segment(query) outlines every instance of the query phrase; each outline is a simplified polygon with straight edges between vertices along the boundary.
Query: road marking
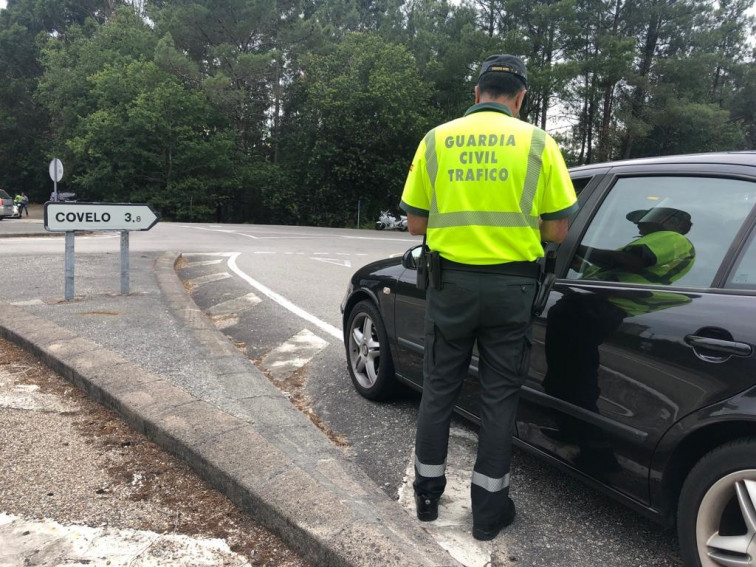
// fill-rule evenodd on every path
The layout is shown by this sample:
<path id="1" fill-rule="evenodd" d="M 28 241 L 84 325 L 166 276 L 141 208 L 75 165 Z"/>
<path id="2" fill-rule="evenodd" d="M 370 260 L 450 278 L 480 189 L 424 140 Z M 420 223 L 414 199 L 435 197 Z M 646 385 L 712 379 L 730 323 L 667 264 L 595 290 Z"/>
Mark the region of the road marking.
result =
<path id="1" fill-rule="evenodd" d="M 190 268 L 220 264 L 225 260 L 221 259 L 201 261 L 187 263 L 183 268 Z"/>
<path id="2" fill-rule="evenodd" d="M 308 330 L 304 329 L 264 356 L 260 363 L 260 367 L 269 373 L 271 380 L 282 381 L 309 362 L 314 356 L 330 344 Z"/>
<path id="3" fill-rule="evenodd" d="M 316 326 L 323 331 L 339 340 L 343 340 L 343 335 L 341 330 L 319 319 L 259 282 L 255 280 L 237 267 L 236 260 L 240 253 L 235 252 L 230 254 L 228 262 L 228 266 L 233 272 L 259 291 L 283 307 L 291 312 Z"/>
<path id="4" fill-rule="evenodd" d="M 493 547 L 490 542 L 479 542 L 472 537 L 472 515 L 470 505 L 470 483 L 476 452 L 478 436 L 459 427 L 451 427 L 450 432 L 446 471 L 447 485 L 439 504 L 439 517 L 436 521 L 423 523 L 423 527 L 449 554 L 466 567 L 486 567 L 491 565 Z M 405 473 L 404 483 L 399 487 L 399 503 L 412 517 L 416 518 L 416 511 L 412 483 L 414 479 L 414 448 Z M 497 555 L 507 556 L 502 550 L 501 538 L 496 538 Z"/>
<path id="5" fill-rule="evenodd" d="M 26 306 L 41 305 L 45 303 L 40 299 L 30 299 L 32 300 L 27 300 L 21 301 L 11 302 L 11 305 L 18 306 Z"/>
<path id="6" fill-rule="evenodd" d="M 232 276 L 227 272 L 220 272 L 202 276 L 188 280 L 186 281 L 191 285 L 199 286 L 203 284 L 226 279 Z"/>
<path id="7" fill-rule="evenodd" d="M 249 294 L 214 305 L 208 309 L 208 313 L 212 316 L 217 316 L 233 314 L 242 312 L 258 304 L 262 301 L 256 294 L 250 292 Z"/>
<path id="8" fill-rule="evenodd" d="M 349 268 L 353 267 L 349 260 L 343 260 L 331 258 L 323 258 L 317 257 L 315 258 L 310 258 L 313 260 Z"/>

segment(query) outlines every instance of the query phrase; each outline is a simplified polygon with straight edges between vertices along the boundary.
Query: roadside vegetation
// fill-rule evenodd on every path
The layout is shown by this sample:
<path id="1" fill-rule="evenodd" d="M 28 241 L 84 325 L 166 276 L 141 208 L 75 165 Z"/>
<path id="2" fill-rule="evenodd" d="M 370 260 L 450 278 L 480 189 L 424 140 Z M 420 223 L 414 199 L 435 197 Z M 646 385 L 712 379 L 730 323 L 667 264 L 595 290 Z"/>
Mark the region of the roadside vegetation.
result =
<path id="1" fill-rule="evenodd" d="M 355 226 L 359 201 L 362 218 L 376 218 L 380 210 L 396 209 L 406 172 L 420 136 L 435 124 L 459 116 L 470 104 L 480 62 L 492 52 L 521 54 L 528 64 L 530 85 L 524 118 L 558 137 L 570 165 L 650 155 L 756 148 L 756 128 L 753 0 L 427 0 L 10 0 L 0 15 L 0 186 L 12 193 L 25 191 L 33 202 L 45 202 L 52 190 L 46 164 L 56 156 L 66 165 L 60 190 L 75 192 L 81 200 L 149 203 L 168 220 L 243 222 L 333 226 Z"/>

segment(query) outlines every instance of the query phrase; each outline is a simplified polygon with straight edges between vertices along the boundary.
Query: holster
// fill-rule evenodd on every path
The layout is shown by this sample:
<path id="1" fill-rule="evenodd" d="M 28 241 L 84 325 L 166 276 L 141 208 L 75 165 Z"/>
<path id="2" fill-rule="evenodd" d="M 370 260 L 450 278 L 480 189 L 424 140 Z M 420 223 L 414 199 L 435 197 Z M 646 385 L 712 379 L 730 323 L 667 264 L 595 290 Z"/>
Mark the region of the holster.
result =
<path id="1" fill-rule="evenodd" d="M 426 246 L 424 238 L 421 253 L 418 258 L 417 265 L 417 278 L 416 285 L 418 289 L 425 291 L 430 287 L 434 289 L 441 289 L 442 284 L 441 277 L 441 261 L 440 254 L 436 251 L 432 251 Z"/>

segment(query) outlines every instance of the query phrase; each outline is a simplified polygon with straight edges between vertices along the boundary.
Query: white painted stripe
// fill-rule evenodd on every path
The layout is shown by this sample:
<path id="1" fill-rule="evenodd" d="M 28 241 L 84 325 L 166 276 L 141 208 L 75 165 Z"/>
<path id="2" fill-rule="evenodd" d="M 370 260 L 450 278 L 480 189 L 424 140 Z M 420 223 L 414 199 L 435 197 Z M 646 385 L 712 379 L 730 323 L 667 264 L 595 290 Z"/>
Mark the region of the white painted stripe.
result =
<path id="1" fill-rule="evenodd" d="M 316 258 L 310 258 L 313 260 L 344 267 L 350 268 L 353 266 L 349 260 L 345 260 L 332 258 L 322 258 L 318 257 Z"/>
<path id="2" fill-rule="evenodd" d="M 232 276 L 227 272 L 220 272 L 218 273 L 214 273 L 188 280 L 191 285 L 200 285 L 212 282 L 226 279 Z"/>
<path id="3" fill-rule="evenodd" d="M 9 304 L 16 306 L 26 306 L 41 305 L 45 303 L 40 299 L 30 299 L 32 300 L 28 300 L 12 302 Z"/>
<path id="4" fill-rule="evenodd" d="M 237 314 L 246 310 L 258 304 L 262 301 L 256 294 L 251 292 L 244 296 L 232 299 L 215 305 L 208 309 L 208 313 L 212 316 L 226 315 L 231 314 Z"/>
<path id="5" fill-rule="evenodd" d="M 284 343 L 264 356 L 260 364 L 261 368 L 267 371 L 273 380 L 280 381 L 285 379 L 309 362 L 315 355 L 330 344 L 305 328 Z"/>
<path id="6" fill-rule="evenodd" d="M 201 261 L 187 263 L 187 264 L 182 267 L 186 268 L 200 267 L 203 266 L 214 265 L 222 263 L 225 260 L 221 259 Z"/>
<path id="7" fill-rule="evenodd" d="M 343 340 L 343 335 L 341 330 L 319 319 L 259 282 L 255 280 L 238 268 L 236 260 L 240 253 L 234 253 L 229 257 L 228 264 L 229 268 L 237 275 L 243 279 L 253 287 L 280 305 L 296 315 L 311 323 L 330 335 L 339 340 Z"/>
<path id="8" fill-rule="evenodd" d="M 227 315 L 222 315 L 211 317 L 212 322 L 218 330 L 223 330 L 239 323 L 239 317 L 234 314 L 229 314 Z"/>

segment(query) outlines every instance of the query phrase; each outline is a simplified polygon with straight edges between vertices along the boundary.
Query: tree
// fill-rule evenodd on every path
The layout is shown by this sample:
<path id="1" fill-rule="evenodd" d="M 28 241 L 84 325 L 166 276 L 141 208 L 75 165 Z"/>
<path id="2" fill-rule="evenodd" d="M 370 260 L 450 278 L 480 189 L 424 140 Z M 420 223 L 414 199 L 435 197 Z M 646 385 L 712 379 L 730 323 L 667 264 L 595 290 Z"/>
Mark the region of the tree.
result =
<path id="1" fill-rule="evenodd" d="M 299 95 L 294 106 L 287 109 L 290 148 L 282 164 L 301 181 L 298 196 L 300 215 L 299 222 L 343 226 L 353 222 L 358 198 L 369 197 L 368 211 L 376 214 L 379 208 L 397 208 L 408 166 L 423 132 L 431 125 L 428 111 L 431 88 L 420 80 L 412 58 L 405 48 L 389 43 L 372 33 L 348 34 L 332 54 L 308 58 L 298 87 Z"/>
<path id="2" fill-rule="evenodd" d="M 81 195 L 90 200 L 122 202 L 144 201 L 157 205 L 165 217 L 192 220 L 206 219 L 215 213 L 217 200 L 233 181 L 233 171 L 230 165 L 234 144 L 210 106 L 203 92 L 186 88 L 179 79 L 159 67 L 153 59 L 157 42 L 148 25 L 130 9 L 124 9 L 106 23 L 73 30 L 67 42 L 51 39 L 45 50 L 45 73 L 40 85 L 40 97 L 55 114 L 60 146 L 65 148 L 73 172 L 70 182 Z"/>
<path id="3" fill-rule="evenodd" d="M 45 107 L 37 102 L 34 96 L 43 68 L 40 62 L 40 44 L 46 37 L 66 38 L 70 29 L 82 24 L 88 19 L 105 19 L 110 12 L 111 3 L 104 0 L 9 0 L 7 7 L 0 12 L 0 184 L 14 191 L 25 191 L 32 200 L 41 201 L 47 197 L 50 184 L 47 174 L 47 163 L 52 155 L 54 133 L 51 129 L 50 118 Z"/>

